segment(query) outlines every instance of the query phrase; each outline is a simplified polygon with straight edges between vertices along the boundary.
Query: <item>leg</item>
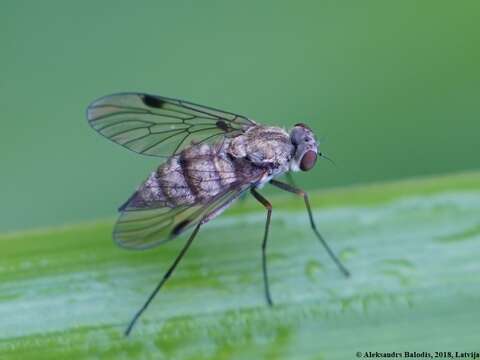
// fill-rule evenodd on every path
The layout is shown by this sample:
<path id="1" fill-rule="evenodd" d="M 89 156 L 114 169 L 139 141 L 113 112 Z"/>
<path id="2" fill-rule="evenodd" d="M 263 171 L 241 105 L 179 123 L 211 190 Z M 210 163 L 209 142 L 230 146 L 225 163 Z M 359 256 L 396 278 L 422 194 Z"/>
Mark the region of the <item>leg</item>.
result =
<path id="1" fill-rule="evenodd" d="M 275 186 L 281 189 L 298 195 L 303 197 L 305 202 L 306 208 L 309 216 L 310 222 L 311 227 L 314 232 L 319 240 L 325 248 L 327 252 L 343 274 L 348 277 L 350 274 L 349 272 L 336 256 L 330 248 L 325 240 L 319 232 L 316 227 L 313 217 L 307 194 L 302 190 L 293 187 L 289 185 L 276 180 L 271 180 L 270 183 Z"/>
<path id="2" fill-rule="evenodd" d="M 297 186 L 294 180 L 292 173 L 290 171 L 286 173 L 286 177 L 287 181 L 290 186 L 295 187 Z"/>
<path id="3" fill-rule="evenodd" d="M 180 261 L 190 246 L 199 230 L 201 223 L 199 223 L 195 228 L 193 232 L 188 240 L 177 257 L 174 262 L 167 271 L 157 286 L 151 294 L 145 303 L 135 315 L 129 324 L 125 332 L 125 336 L 128 336 L 136 322 L 144 311 L 145 311 L 151 302 L 163 285 L 169 278 Z"/>
<path id="4" fill-rule="evenodd" d="M 262 244 L 262 262 L 263 274 L 265 290 L 265 294 L 267 301 L 268 305 L 272 306 L 273 304 L 270 293 L 269 286 L 267 271 L 266 262 L 266 248 L 268 236 L 271 217 L 272 210 L 272 206 L 268 200 L 264 198 L 261 194 L 256 191 L 255 188 L 251 188 L 251 192 L 254 197 L 266 208 L 267 212 L 267 217 L 265 229 L 264 236 Z"/>

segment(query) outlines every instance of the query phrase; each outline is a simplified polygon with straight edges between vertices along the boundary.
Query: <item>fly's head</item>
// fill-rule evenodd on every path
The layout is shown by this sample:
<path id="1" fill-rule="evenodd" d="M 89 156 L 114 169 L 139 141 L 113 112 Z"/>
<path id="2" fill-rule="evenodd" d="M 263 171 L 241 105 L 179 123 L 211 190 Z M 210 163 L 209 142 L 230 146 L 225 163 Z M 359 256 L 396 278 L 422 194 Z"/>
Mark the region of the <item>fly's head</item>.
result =
<path id="1" fill-rule="evenodd" d="M 308 171 L 313 168 L 317 160 L 318 146 L 315 136 L 311 129 L 306 125 L 300 122 L 293 127 L 290 133 L 290 140 L 294 146 L 294 153 L 290 163 L 290 170 L 295 171 Z"/>

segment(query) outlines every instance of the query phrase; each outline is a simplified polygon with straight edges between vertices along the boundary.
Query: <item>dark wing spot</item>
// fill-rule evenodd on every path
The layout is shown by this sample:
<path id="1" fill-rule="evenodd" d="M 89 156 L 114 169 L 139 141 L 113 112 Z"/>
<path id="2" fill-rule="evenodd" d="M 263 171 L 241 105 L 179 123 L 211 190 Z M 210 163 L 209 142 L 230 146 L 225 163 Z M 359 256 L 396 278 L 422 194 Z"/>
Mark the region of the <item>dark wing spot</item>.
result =
<path id="1" fill-rule="evenodd" d="M 142 95 L 142 100 L 145 105 L 154 108 L 162 108 L 165 104 L 166 102 L 163 100 L 157 97 L 146 94 L 144 95 Z"/>
<path id="2" fill-rule="evenodd" d="M 228 131 L 228 125 L 225 121 L 221 120 L 220 120 L 216 122 L 216 126 L 220 129 L 226 132 Z"/>
<path id="3" fill-rule="evenodd" d="M 178 224 L 172 229 L 171 234 L 172 236 L 176 236 L 180 234 L 183 230 L 190 222 L 191 221 L 187 220 L 188 219 L 182 221 Z"/>

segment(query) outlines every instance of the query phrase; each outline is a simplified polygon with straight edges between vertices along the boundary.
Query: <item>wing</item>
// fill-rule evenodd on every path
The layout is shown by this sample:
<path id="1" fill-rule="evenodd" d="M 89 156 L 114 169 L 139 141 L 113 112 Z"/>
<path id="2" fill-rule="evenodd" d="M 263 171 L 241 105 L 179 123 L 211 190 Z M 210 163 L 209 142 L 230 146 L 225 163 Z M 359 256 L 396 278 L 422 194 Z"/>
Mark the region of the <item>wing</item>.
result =
<path id="1" fill-rule="evenodd" d="M 87 112 L 87 117 L 90 125 L 102 135 L 126 148 L 143 155 L 168 157 L 179 153 L 185 146 L 189 146 L 193 142 L 200 143 L 217 139 L 222 136 L 233 137 L 243 132 L 250 127 L 256 125 L 254 121 L 240 115 L 235 114 L 181 100 L 140 93 L 119 93 L 100 98 L 89 105 Z"/>
<path id="2" fill-rule="evenodd" d="M 250 188 L 250 184 L 239 185 L 234 184 L 227 189 L 217 195 L 208 202 L 203 204 L 185 205 L 173 208 L 160 206 L 155 208 L 145 209 L 124 210 L 120 216 L 115 226 L 113 234 L 115 241 L 122 247 L 130 249 L 147 249 L 159 245 L 176 237 L 188 229 L 196 225 L 200 222 L 205 223 L 218 215 L 243 193 Z"/>

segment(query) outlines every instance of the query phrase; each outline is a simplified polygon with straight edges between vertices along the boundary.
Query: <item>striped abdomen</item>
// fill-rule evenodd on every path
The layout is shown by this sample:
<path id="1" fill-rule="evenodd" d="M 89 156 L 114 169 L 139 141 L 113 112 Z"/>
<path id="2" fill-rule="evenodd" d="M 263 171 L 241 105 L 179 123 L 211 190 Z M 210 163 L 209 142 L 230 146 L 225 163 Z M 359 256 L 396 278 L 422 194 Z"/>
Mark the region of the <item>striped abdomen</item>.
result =
<path id="1" fill-rule="evenodd" d="M 205 203 L 221 192 L 240 182 L 244 183 L 244 178 L 241 171 L 245 166 L 229 157 L 225 151 L 219 149 L 213 145 L 201 144 L 184 149 L 181 153 L 170 158 L 155 171 L 137 191 L 122 209 L 129 208 L 145 208 L 161 206 L 176 207 L 182 205 Z"/>

